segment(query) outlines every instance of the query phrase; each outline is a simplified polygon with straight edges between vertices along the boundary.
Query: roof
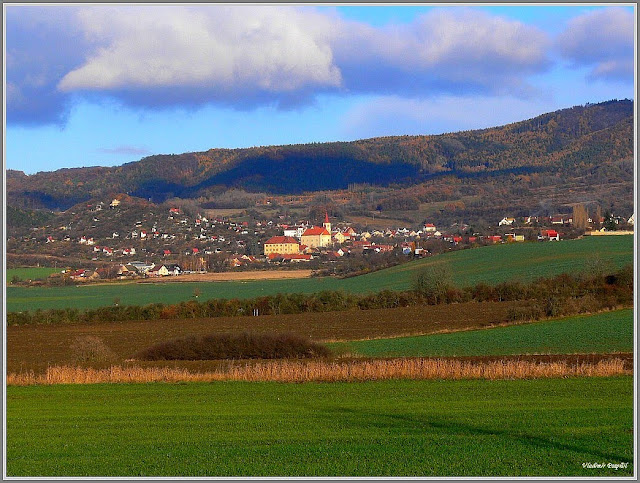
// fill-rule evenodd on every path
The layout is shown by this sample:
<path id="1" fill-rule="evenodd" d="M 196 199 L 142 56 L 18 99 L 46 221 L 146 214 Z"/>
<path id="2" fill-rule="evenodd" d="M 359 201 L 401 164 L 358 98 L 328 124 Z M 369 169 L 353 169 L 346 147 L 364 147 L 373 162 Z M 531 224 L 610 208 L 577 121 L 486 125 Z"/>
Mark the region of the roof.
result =
<path id="1" fill-rule="evenodd" d="M 289 236 L 274 236 L 265 242 L 265 244 L 294 244 L 298 245 L 298 241 L 294 238 Z"/>
<path id="2" fill-rule="evenodd" d="M 323 227 L 319 227 L 313 226 L 315 227 L 309 228 L 301 235 L 304 236 L 325 235 L 329 235 L 330 237 L 330 233 Z"/>
<path id="3" fill-rule="evenodd" d="M 328 215 L 328 212 L 325 212 L 325 218 L 324 223 L 330 223 Z"/>

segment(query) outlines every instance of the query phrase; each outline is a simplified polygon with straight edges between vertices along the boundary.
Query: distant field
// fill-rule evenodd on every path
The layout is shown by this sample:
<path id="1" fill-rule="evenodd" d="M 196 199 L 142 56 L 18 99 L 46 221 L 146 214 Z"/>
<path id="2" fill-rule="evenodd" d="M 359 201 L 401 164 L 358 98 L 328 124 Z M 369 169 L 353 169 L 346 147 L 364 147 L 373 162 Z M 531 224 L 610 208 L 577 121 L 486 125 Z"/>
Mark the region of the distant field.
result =
<path id="1" fill-rule="evenodd" d="M 504 327 L 421 336 L 346 342 L 328 344 L 335 350 L 368 357 L 395 356 L 473 356 L 527 354 L 560 354 L 583 353 L 632 352 L 634 347 L 634 322 L 632 308 L 587 316 L 579 316 L 556 320 Z"/>
<path id="2" fill-rule="evenodd" d="M 549 276 L 565 272 L 575 273 L 585 269 L 598 257 L 604 264 L 614 269 L 633 262 L 633 236 L 619 236 L 615 237 L 586 237 L 582 239 L 557 242 L 505 244 L 457 251 L 415 261 L 369 274 L 340 280 L 328 277 L 297 280 L 275 280 L 236 282 L 141 284 L 120 284 L 74 287 L 7 287 L 7 311 L 14 311 L 69 307 L 86 308 L 112 305 L 117 297 L 121 305 L 142 305 L 155 302 L 176 303 L 193 298 L 195 287 L 200 291 L 199 301 L 214 298 L 247 298 L 278 293 L 311 293 L 323 290 L 343 290 L 356 293 L 376 292 L 383 289 L 404 290 L 410 288 L 413 275 L 427 266 L 444 264 L 448 266 L 457 285 L 464 286 L 484 282 L 492 284 L 510 280 L 532 280 L 538 277 Z"/>
<path id="3" fill-rule="evenodd" d="M 57 268 L 45 267 L 27 267 L 23 268 L 7 269 L 6 274 L 7 283 L 11 281 L 13 277 L 17 277 L 21 280 L 29 280 L 46 279 L 50 275 L 54 273 L 60 273 L 61 269 Z"/>
<path id="4" fill-rule="evenodd" d="M 587 378 L 512 380 L 414 381 L 404 380 L 357 383 L 245 383 L 131 384 L 6 387 L 6 469 L 8 477 L 47 476 L 478 476 L 633 476 L 633 376 L 610 378 Z M 630 463 L 626 469 L 590 469 L 582 467 L 583 462 Z"/>
<path id="5" fill-rule="evenodd" d="M 160 342 L 192 335 L 249 332 L 260 334 L 291 333 L 318 341 L 327 340 L 354 340 L 375 337 L 388 337 L 431 333 L 441 330 L 456 330 L 485 327 L 505 321 L 511 303 L 489 302 L 430 306 L 418 306 L 402 308 L 323 313 L 287 314 L 252 317 L 221 317 L 213 319 L 197 319 L 113 322 L 90 324 L 10 326 L 6 328 L 7 354 L 6 368 L 8 372 L 32 371 L 44 372 L 49 365 L 75 364 L 77 356 L 72 346 L 77 337 L 97 336 L 116 356 L 115 363 L 121 363 L 140 350 Z M 198 365 L 198 370 L 206 369 L 210 365 Z M 182 364 L 192 370 L 194 364 Z"/>

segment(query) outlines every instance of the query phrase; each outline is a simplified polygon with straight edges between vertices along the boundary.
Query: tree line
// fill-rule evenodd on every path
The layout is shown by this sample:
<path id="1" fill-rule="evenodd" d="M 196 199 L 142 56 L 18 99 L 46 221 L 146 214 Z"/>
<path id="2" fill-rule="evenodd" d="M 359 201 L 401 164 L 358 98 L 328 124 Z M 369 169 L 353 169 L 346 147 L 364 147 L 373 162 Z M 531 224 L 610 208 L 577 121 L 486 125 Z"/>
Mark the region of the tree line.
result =
<path id="1" fill-rule="evenodd" d="M 518 301 L 525 302 L 511 307 L 508 316 L 508 320 L 535 320 L 541 318 L 592 312 L 633 304 L 633 264 L 616 271 L 592 270 L 591 274 L 561 274 L 553 277 L 541 278 L 529 283 L 510 281 L 492 285 L 481 283 L 460 289 L 452 285 L 450 273 L 447 268 L 428 267 L 414 277 L 410 290 L 402 291 L 385 290 L 368 294 L 355 294 L 342 291 L 323 291 L 311 294 L 294 293 L 265 296 L 247 299 L 214 299 L 203 301 L 192 300 L 174 304 L 157 303 L 141 306 L 122 306 L 118 305 L 82 310 L 73 308 L 12 312 L 7 314 L 7 325 L 121 322 L 119 321 L 206 318 L 230 316 L 292 314 L 354 310 L 364 310 L 413 306 L 470 302 L 495 302 Z"/>

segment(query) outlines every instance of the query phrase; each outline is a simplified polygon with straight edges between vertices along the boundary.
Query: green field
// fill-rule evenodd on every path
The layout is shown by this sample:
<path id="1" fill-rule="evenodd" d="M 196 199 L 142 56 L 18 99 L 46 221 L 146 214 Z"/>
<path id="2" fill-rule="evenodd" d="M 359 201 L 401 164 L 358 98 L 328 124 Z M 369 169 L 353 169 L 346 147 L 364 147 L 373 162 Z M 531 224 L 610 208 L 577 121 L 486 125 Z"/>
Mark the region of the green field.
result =
<path id="1" fill-rule="evenodd" d="M 23 281 L 34 280 L 43 280 L 53 273 L 60 273 L 62 269 L 49 267 L 26 267 L 22 268 L 6 269 L 6 278 L 8 283 L 15 277 Z"/>
<path id="2" fill-rule="evenodd" d="M 603 236 L 556 242 L 537 243 L 518 243 L 490 246 L 452 252 L 404 264 L 369 274 L 345 279 L 321 278 L 235 282 L 138 284 L 117 284 L 58 287 L 7 287 L 7 311 L 22 311 L 26 310 L 73 307 L 84 309 L 112 305 L 117 297 L 121 305 L 141 305 L 157 302 L 173 304 L 193 298 L 195 288 L 200 289 L 199 301 L 215 298 L 246 298 L 279 293 L 312 293 L 324 290 L 343 290 L 356 293 L 374 292 L 385 289 L 405 290 L 410 288 L 412 277 L 426 266 L 444 264 L 448 266 L 454 281 L 459 286 L 469 286 L 480 282 L 495 283 L 512 280 L 530 281 L 538 277 L 554 275 L 565 272 L 573 273 L 587 269 L 596 258 L 608 268 L 614 269 L 633 263 L 633 236 Z"/>
<path id="3" fill-rule="evenodd" d="M 328 344 L 334 350 L 361 356 L 375 357 L 390 356 L 414 357 L 427 356 L 474 356 L 528 354 L 556 354 L 634 352 L 634 321 L 632 308 L 593 315 L 573 317 L 513 326 L 412 337 L 404 337 Z"/>
<path id="4" fill-rule="evenodd" d="M 6 464 L 8 476 L 417 476 L 538 476 L 542 475 L 625 476 L 633 475 L 633 377 L 626 376 L 613 378 L 584 378 L 501 381 L 384 381 L 360 383 L 287 383 L 133 384 L 7 387 Z M 589 462 L 629 463 L 628 469 L 587 469 L 581 464 Z"/>

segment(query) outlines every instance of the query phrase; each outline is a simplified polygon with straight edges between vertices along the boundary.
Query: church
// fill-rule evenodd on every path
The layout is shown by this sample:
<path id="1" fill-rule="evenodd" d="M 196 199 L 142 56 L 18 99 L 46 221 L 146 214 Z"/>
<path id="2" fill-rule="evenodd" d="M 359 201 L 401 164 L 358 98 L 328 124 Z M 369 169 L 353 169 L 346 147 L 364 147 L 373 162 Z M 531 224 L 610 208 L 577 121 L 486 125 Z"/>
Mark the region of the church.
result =
<path id="1" fill-rule="evenodd" d="M 327 247 L 331 245 L 331 224 L 329 220 L 328 213 L 325 213 L 325 220 L 322 227 L 314 226 L 305 230 L 301 236 L 301 243 L 311 248 L 322 247 Z"/>

